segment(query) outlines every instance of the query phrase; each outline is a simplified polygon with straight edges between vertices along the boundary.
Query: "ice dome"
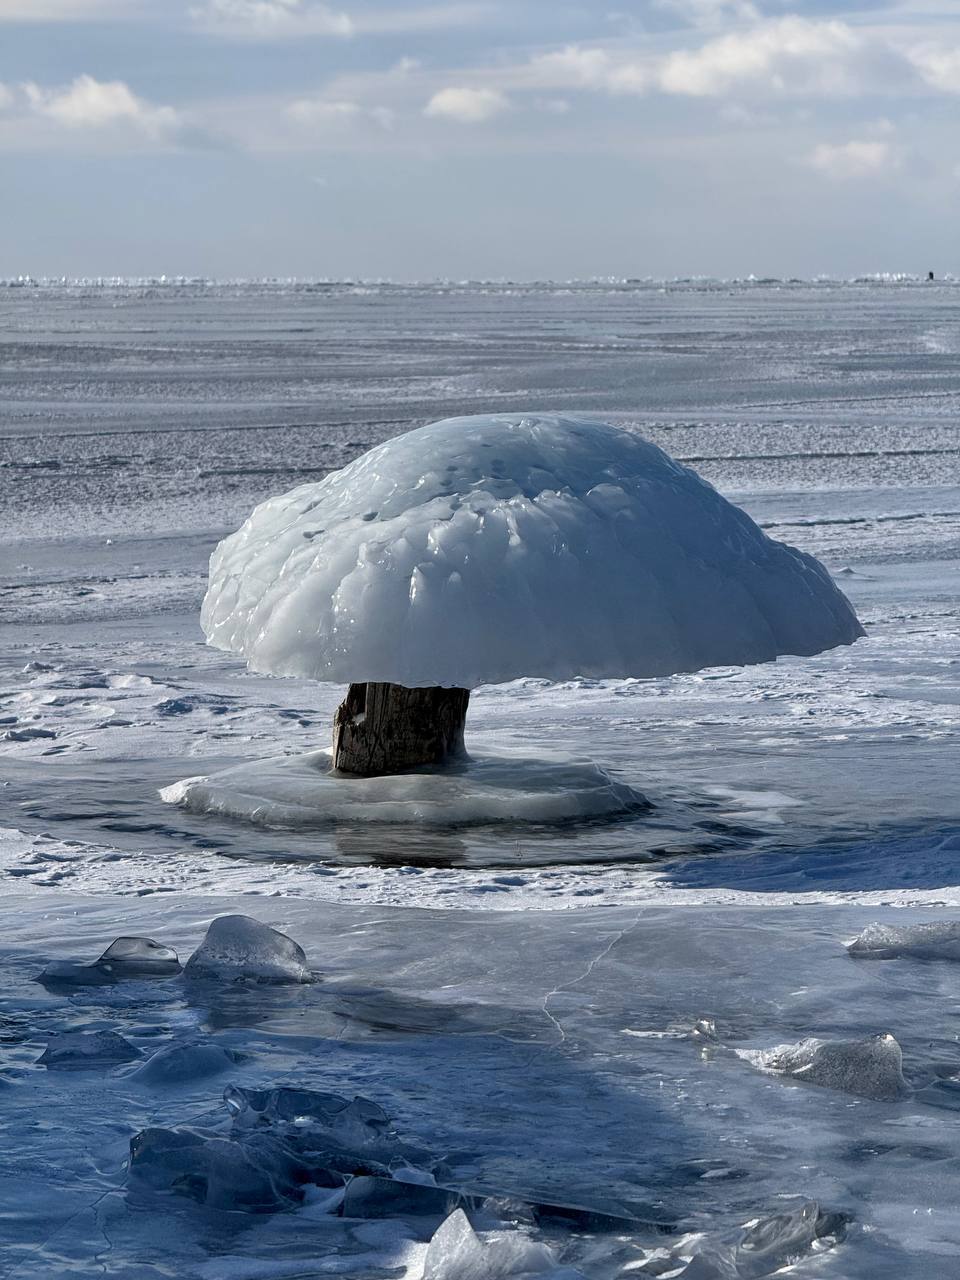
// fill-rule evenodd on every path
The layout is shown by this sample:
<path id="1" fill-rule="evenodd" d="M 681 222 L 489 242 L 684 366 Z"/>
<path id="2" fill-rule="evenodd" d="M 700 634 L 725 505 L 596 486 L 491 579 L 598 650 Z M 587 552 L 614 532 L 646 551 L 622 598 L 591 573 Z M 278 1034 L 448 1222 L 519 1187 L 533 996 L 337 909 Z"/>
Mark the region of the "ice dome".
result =
<path id="1" fill-rule="evenodd" d="M 856 640 L 864 633 L 851 606 L 817 559 L 767 537 L 750 518 L 689 469 L 633 433 L 582 418 L 540 413 L 451 418 L 393 438 L 325 478 L 266 501 L 213 552 L 201 620 L 210 644 L 243 654 L 253 670 L 342 682 L 385 682 L 401 686 L 464 688 L 529 676 L 553 679 L 661 676 L 713 666 L 765 662 L 784 654 L 808 655 Z"/>

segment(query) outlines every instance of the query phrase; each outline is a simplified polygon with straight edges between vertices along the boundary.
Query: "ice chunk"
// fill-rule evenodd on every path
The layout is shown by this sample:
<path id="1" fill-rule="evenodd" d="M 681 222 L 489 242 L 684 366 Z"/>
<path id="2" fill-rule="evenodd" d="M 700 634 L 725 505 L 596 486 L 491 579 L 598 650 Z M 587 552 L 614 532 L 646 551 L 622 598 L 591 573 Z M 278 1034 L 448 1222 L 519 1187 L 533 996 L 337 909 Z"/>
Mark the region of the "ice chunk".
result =
<path id="1" fill-rule="evenodd" d="M 186 1128 L 177 1129 L 149 1128 L 137 1134 L 130 1142 L 130 1172 L 132 1180 L 154 1190 L 183 1194 L 213 1208 L 251 1212 L 271 1212 L 302 1203 L 304 1184 L 335 1185 L 337 1180 L 321 1171 L 309 1168 L 268 1135 L 254 1135 L 242 1143 L 219 1136 L 211 1136 Z"/>
<path id="2" fill-rule="evenodd" d="M 184 972 L 187 977 L 229 981 L 247 980 L 263 982 L 310 982 L 312 978 L 303 949 L 286 935 L 252 918 L 241 915 L 221 916 L 212 921 L 200 946 L 187 961 Z"/>
<path id="3" fill-rule="evenodd" d="M 112 943 L 96 962 L 98 966 L 117 977 L 131 977 L 164 976 L 179 973 L 181 968 L 176 951 L 149 938 L 137 936 L 121 936 Z"/>
<path id="4" fill-rule="evenodd" d="M 106 972 L 96 964 L 87 964 L 66 961 L 50 963 L 37 977 L 37 981 L 51 987 L 64 986 L 84 986 L 107 985 L 115 980 L 112 974 Z"/>
<path id="5" fill-rule="evenodd" d="M 739 1242 L 731 1245 L 708 1245 L 697 1252 L 683 1270 L 667 1273 L 688 1280 L 755 1280 L 776 1274 L 800 1261 L 809 1254 L 833 1247 L 844 1240 L 849 1219 L 846 1214 L 823 1211 L 815 1200 L 798 1199 L 787 1209 L 748 1224 Z"/>
<path id="6" fill-rule="evenodd" d="M 517 1231 L 489 1233 L 482 1242 L 462 1209 L 457 1208 L 441 1225 L 431 1239 L 424 1262 L 423 1280 L 511 1280 L 523 1277 L 558 1276 L 558 1262 L 552 1250 L 544 1244 L 536 1243 Z M 566 1270 L 567 1277 L 577 1274 Z"/>
<path id="7" fill-rule="evenodd" d="M 330 754 L 318 751 L 301 756 L 284 756 L 242 764 L 207 777 L 190 778 L 162 789 L 161 798 L 196 813 L 215 813 L 251 821 L 262 826 L 298 827 L 350 820 L 456 825 L 511 821 L 557 822 L 630 813 L 650 807 L 644 796 L 589 761 L 478 755 L 460 767 L 366 778 L 330 773 Z"/>
<path id="8" fill-rule="evenodd" d="M 543 413 L 453 418 L 393 438 L 325 478 L 266 501 L 213 552 L 201 620 L 210 644 L 245 655 L 253 670 L 337 681 L 387 681 L 409 686 L 475 686 L 527 675 L 547 678 L 657 676 L 706 667 L 769 661 L 779 654 L 810 654 L 855 640 L 864 633 L 851 607 L 820 562 L 766 536 L 754 522 L 690 470 L 633 433 L 583 419 Z"/>
<path id="9" fill-rule="evenodd" d="M 349 1100 L 338 1094 L 288 1087 L 260 1090 L 229 1086 L 223 1097 L 238 1125 L 285 1123 L 301 1125 L 308 1122 L 315 1122 L 331 1130 L 349 1131 L 351 1136 L 378 1137 L 389 1131 L 390 1122 L 386 1112 L 376 1103 L 359 1095 Z"/>
<path id="10" fill-rule="evenodd" d="M 175 951 L 148 938 L 131 936 L 117 938 L 94 964 L 71 962 L 54 962 L 42 971 L 37 980 L 47 985 L 104 985 L 123 978 L 160 977 L 171 976 L 180 972 L 179 959 Z"/>
<path id="11" fill-rule="evenodd" d="M 351 1179 L 347 1186 L 342 1211 L 344 1217 L 368 1219 L 391 1218 L 403 1215 L 417 1217 L 445 1217 L 464 1200 L 456 1191 L 415 1183 L 396 1181 L 388 1177 L 360 1176 Z"/>
<path id="12" fill-rule="evenodd" d="M 894 925 L 875 923 L 868 925 L 856 939 L 848 945 L 848 953 L 855 958 L 884 959 L 903 957 L 926 959 L 960 960 L 960 922 L 937 921 L 916 924 Z"/>
<path id="13" fill-rule="evenodd" d="M 161 1049 L 131 1073 L 132 1078 L 151 1084 L 171 1084 L 200 1079 L 223 1071 L 239 1062 L 239 1054 L 212 1043 L 194 1042 L 183 1044 L 174 1044 Z"/>
<path id="14" fill-rule="evenodd" d="M 49 1068 L 82 1069 L 113 1065 L 134 1060 L 140 1057 L 140 1050 L 120 1035 L 112 1031 L 79 1029 L 55 1035 L 49 1043 L 37 1062 Z"/>
<path id="15" fill-rule="evenodd" d="M 280 1137 L 289 1146 L 319 1164 L 353 1175 L 389 1176 L 388 1162 L 398 1163 L 424 1157 L 424 1153 L 401 1142 L 391 1128 L 389 1118 L 378 1104 L 359 1096 L 350 1101 L 336 1094 L 293 1088 L 259 1090 L 228 1086 L 223 1097 L 233 1117 L 234 1131 L 239 1134 L 252 1129 L 266 1129 Z"/>
<path id="16" fill-rule="evenodd" d="M 902 1097 L 908 1090 L 902 1071 L 902 1051 L 893 1035 L 885 1034 L 861 1040 L 825 1040 L 809 1038 L 793 1045 L 782 1045 L 759 1054 L 748 1051 L 737 1051 L 767 1071 L 787 1075 L 805 1082 L 875 1100 L 890 1101 Z"/>

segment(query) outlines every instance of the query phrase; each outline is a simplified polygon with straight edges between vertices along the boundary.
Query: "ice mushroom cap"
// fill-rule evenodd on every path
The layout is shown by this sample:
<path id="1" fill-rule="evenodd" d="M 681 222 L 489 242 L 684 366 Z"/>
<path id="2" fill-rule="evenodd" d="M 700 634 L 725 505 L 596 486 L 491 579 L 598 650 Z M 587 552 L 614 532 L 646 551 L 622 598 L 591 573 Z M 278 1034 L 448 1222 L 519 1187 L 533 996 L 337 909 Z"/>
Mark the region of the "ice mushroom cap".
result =
<path id="1" fill-rule="evenodd" d="M 527 676 L 563 679 L 661 676 L 713 666 L 765 662 L 784 654 L 807 655 L 854 641 L 864 633 L 851 606 L 817 559 L 767 537 L 753 521 L 692 471 L 635 434 L 599 422 L 563 415 L 534 413 L 450 418 L 390 439 L 338 471 L 260 504 L 240 529 L 213 552 L 201 620 L 210 644 L 244 655 L 253 670 L 334 681 L 471 688 Z"/>

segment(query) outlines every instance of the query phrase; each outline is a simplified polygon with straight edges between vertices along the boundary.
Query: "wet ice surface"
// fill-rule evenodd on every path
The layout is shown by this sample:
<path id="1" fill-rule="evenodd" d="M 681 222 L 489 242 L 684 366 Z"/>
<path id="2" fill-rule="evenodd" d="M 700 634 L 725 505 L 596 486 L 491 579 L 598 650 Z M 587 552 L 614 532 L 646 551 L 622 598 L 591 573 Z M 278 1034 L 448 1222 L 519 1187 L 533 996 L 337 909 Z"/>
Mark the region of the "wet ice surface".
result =
<path id="1" fill-rule="evenodd" d="M 428 1178 L 391 1197 L 384 1214 L 380 1191 L 355 1188 L 353 1217 L 332 1213 L 329 1188 L 303 1186 L 273 1142 L 299 1142 L 300 1164 L 320 1146 L 360 1154 L 375 1175 L 377 1164 L 428 1171 L 433 1179 L 471 1198 L 492 1197 L 503 1207 L 498 1229 L 523 1230 L 563 1263 L 600 1278 L 674 1248 L 725 1249 L 746 1223 L 786 1210 L 798 1196 L 851 1220 L 835 1250 L 798 1252 L 808 1260 L 799 1273 L 850 1278 L 947 1274 L 960 1249 L 952 1169 L 960 1156 L 960 1126 L 939 1099 L 960 1074 L 954 965 L 907 959 L 866 965 L 849 956 L 844 943 L 865 919 L 863 907 L 590 909 L 519 914 L 322 904 L 296 899 L 247 899 L 261 919 L 302 944 L 323 982 L 279 986 L 175 978 L 55 994 L 33 980 L 40 962 L 67 953 L 68 946 L 94 950 L 121 909 L 132 926 L 191 952 L 212 918 L 234 900 L 170 893 L 137 901 L 56 891 L 7 896 L 8 920 L 0 962 L 5 1157 L 2 1196 L 19 1209 L 9 1249 L 14 1275 L 231 1275 L 229 1258 L 266 1277 L 278 1259 L 336 1258 L 342 1274 L 419 1277 L 428 1238 L 448 1201 L 429 1194 Z M 903 1096 L 877 1100 L 760 1071 L 738 1054 L 813 1035 L 827 1041 L 892 1033 L 903 1048 Z M 80 1069 L 51 1070 L 36 1060 L 54 1037 L 75 1026 L 123 1037 L 141 1061 L 131 1064 L 96 1059 Z M 128 1179 L 127 1145 L 138 1132 L 189 1129 L 175 1159 L 150 1137 L 149 1176 Z M 929 911 L 879 909 L 883 923 L 932 919 Z M 306 1094 L 271 1094 L 280 1084 L 327 1095 L 318 1107 Z M 178 1053 L 182 1071 L 150 1071 L 150 1064 Z M 698 1020 L 716 1023 L 716 1041 L 689 1034 Z M 182 1156 L 182 1145 L 214 1141 L 206 1156 Z M 261 1204 L 269 1168 L 279 1202 Z M 240 1143 L 242 1171 L 218 1142 Z M 215 1204 L 197 1202 L 213 1175 Z M 557 1205 L 554 1214 L 524 1211 L 522 1206 Z"/>
<path id="2" fill-rule="evenodd" d="M 223 1089 L 296 1086 L 376 1101 L 406 1141 L 439 1160 L 460 1185 L 502 1198 L 643 1219 L 672 1230 L 572 1230 L 570 1218 L 474 1223 L 480 1240 L 516 1230 L 592 1280 L 630 1274 L 761 1275 L 799 1259 L 795 1274 L 851 1280 L 952 1275 L 959 1250 L 960 1060 L 957 1045 L 960 663 L 957 291 L 951 289 L 686 287 L 674 290 L 120 291 L 0 299 L 6 343 L 0 489 L 0 845 L 5 914 L 0 959 L 0 1198 L 7 1276 L 256 1277 L 327 1274 L 421 1280 L 428 1236 L 408 1214 L 350 1220 L 329 1212 L 321 1191 L 279 1214 L 231 1214 L 175 1193 L 127 1194 L 129 1139 L 146 1128 L 231 1127 Z M 477 754 L 592 761 L 654 806 L 605 820 L 448 826 L 340 821 L 316 830 L 252 824 L 164 805 L 158 791 L 180 779 L 325 749 L 340 687 L 256 676 L 202 644 L 196 615 L 211 547 L 262 498 L 324 473 L 393 433 L 442 415 L 537 406 L 586 412 L 631 426 L 694 466 L 772 534 L 822 558 L 867 624 L 857 646 L 811 659 L 648 681 L 520 681 L 475 692 L 467 744 Z M 191 956 L 213 917 L 240 914 L 278 928 L 301 945 L 320 981 L 285 985 L 102 973 L 103 951 L 122 934 Z M 907 1094 L 886 1102 L 753 1065 L 773 1048 L 888 1037 L 901 1045 Z M 37 1059 L 69 1032 L 121 1035 L 138 1053 L 128 1061 L 52 1070 Z"/>

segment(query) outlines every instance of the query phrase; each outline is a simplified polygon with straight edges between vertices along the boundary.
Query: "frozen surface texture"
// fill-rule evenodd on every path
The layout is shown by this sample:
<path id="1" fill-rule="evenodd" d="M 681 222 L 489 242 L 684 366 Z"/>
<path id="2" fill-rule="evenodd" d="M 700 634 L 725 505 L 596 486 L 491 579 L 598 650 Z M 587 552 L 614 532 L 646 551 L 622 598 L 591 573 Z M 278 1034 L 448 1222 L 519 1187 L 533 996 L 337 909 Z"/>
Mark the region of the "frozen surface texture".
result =
<path id="1" fill-rule="evenodd" d="M 592 421 L 550 414 L 452 417 L 381 444 L 336 473 L 265 502 L 213 554 L 201 621 L 211 644 L 243 654 L 254 670 L 328 680 L 471 688 L 527 675 L 562 680 L 578 677 L 652 677 L 716 666 L 770 661 L 781 654 L 810 655 L 855 640 L 863 633 L 854 612 L 821 564 L 810 556 L 767 537 L 753 521 L 689 469 L 634 434 Z"/>
<path id="2" fill-rule="evenodd" d="M 901 1098 L 908 1091 L 902 1069 L 902 1054 L 900 1045 L 892 1035 L 886 1034 L 860 1040 L 825 1040 L 809 1038 L 793 1045 L 781 1046 L 754 1056 L 757 1063 L 765 1070 L 790 1076 L 808 1083 L 879 1101 L 892 1101 Z"/>
<path id="3" fill-rule="evenodd" d="M 847 947 L 852 957 L 871 959 L 891 959 L 901 957 L 937 960 L 960 961 L 960 921 L 935 921 L 916 925 L 899 925 L 872 923 Z"/>
<path id="4" fill-rule="evenodd" d="M 511 822 L 546 823 L 629 814 L 649 807 L 643 795 L 589 761 L 535 760 L 506 756 L 479 756 L 453 768 L 411 770 L 401 774 L 362 778 L 330 773 L 330 754 L 321 750 L 301 756 L 284 756 L 242 764 L 212 775 L 186 779 L 161 790 L 162 798 L 196 813 L 211 813 L 248 820 L 265 827 L 309 827 L 328 822 L 355 821 L 451 826 Z"/>
<path id="5" fill-rule="evenodd" d="M 187 962 L 184 972 L 189 977 L 229 982 L 247 980 L 262 982 L 310 982 L 312 978 L 303 949 L 286 935 L 252 918 L 242 915 L 229 915 L 216 918 L 210 925 L 203 941 Z"/>

